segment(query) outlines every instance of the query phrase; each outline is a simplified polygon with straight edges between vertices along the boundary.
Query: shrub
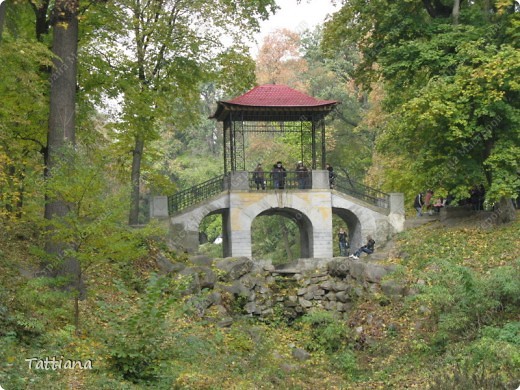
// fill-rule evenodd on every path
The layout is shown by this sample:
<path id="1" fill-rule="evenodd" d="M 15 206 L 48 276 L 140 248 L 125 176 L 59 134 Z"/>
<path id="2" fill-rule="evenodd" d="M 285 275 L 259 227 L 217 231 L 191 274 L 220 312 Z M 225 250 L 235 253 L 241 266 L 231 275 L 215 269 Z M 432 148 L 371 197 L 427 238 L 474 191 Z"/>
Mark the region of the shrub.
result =
<path id="1" fill-rule="evenodd" d="M 100 336 L 105 342 L 108 349 L 109 361 L 113 370 L 121 374 L 123 378 L 136 383 L 146 380 L 150 381 L 158 378 L 162 368 L 160 362 L 168 359 L 172 353 L 166 347 L 166 340 L 169 334 L 165 317 L 177 297 L 164 293 L 170 288 L 170 278 L 152 276 L 149 281 L 145 292 L 137 302 L 131 302 L 130 295 L 121 282 L 116 282 L 118 288 L 124 299 L 120 305 L 116 308 L 101 304 L 102 311 L 101 315 L 109 325 Z"/>
<path id="2" fill-rule="evenodd" d="M 326 352 L 335 352 L 340 350 L 348 343 L 349 335 L 348 329 L 344 323 L 339 320 L 331 313 L 323 311 L 314 311 L 303 316 L 300 321 L 305 326 L 309 328 L 309 333 L 311 338 L 305 347 L 309 350 L 312 351 L 322 350 Z"/>
<path id="3" fill-rule="evenodd" d="M 335 368 L 339 369 L 342 374 L 347 378 L 352 379 L 357 375 L 358 371 L 358 366 L 356 356 L 354 352 L 348 349 L 346 349 L 333 355 L 331 359 Z"/>
<path id="4" fill-rule="evenodd" d="M 505 382 L 499 373 L 491 372 L 484 366 L 474 366 L 468 363 L 461 365 L 458 364 L 449 370 L 444 370 L 440 373 L 435 373 L 435 377 L 429 386 L 429 390 L 466 390 L 470 389 L 489 390 L 507 390 L 517 388 L 518 384 L 509 381 Z"/>

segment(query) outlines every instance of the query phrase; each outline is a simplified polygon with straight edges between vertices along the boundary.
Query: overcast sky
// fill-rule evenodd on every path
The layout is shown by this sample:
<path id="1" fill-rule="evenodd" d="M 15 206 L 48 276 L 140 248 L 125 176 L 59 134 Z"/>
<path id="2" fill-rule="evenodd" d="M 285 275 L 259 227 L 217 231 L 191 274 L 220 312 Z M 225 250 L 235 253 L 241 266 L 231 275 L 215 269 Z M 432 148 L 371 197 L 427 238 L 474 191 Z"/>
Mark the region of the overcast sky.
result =
<path id="1" fill-rule="evenodd" d="M 261 27 L 261 31 L 256 37 L 258 49 L 262 43 L 263 37 L 276 30 L 282 28 L 286 28 L 293 31 L 299 32 L 317 25 L 323 23 L 327 15 L 332 13 L 340 8 L 339 6 L 333 6 L 331 0 L 301 0 L 300 4 L 295 0 L 277 0 L 277 3 L 280 8 L 275 15 L 266 21 L 262 22 Z"/>

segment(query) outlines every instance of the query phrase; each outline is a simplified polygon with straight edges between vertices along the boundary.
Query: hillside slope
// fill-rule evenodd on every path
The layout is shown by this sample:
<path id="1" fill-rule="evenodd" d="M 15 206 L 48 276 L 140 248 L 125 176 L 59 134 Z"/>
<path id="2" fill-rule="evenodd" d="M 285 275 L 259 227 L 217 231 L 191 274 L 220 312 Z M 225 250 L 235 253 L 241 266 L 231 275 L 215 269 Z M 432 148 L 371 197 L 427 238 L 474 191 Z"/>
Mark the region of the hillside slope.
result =
<path id="1" fill-rule="evenodd" d="M 232 323 L 224 324 L 214 321 L 220 314 L 210 310 L 201 317 L 197 304 L 209 297 L 206 291 L 193 295 L 178 294 L 190 283 L 184 279 L 156 276 L 158 252 L 178 262 L 184 261 L 157 242 L 148 242 L 149 255 L 131 263 L 105 261 L 90 270 L 88 277 L 89 298 L 79 304 L 81 309 L 79 336 L 72 325 L 73 301 L 68 293 L 43 280 L 29 277 L 38 260 L 33 246 L 38 244 L 36 231 L 3 231 L 0 236 L 0 385 L 5 389 L 176 389 L 379 389 L 400 388 L 465 389 L 513 389 L 519 386 L 520 354 L 520 221 L 491 229 L 476 220 L 464 220 L 449 226 L 433 221 L 398 235 L 389 257 L 378 261 L 398 265 L 388 282 L 405 287 L 406 295 L 390 297 L 377 291 L 354 302 L 352 311 L 344 317 L 335 317 L 329 313 L 314 312 L 290 323 L 277 311 L 270 319 L 258 320 L 241 314 L 239 298 L 221 296 L 223 304 L 235 313 Z M 52 359 L 63 362 L 61 369 L 36 369 L 36 363 Z M 83 363 L 83 368 L 63 369 L 67 361 Z M 89 360 L 93 369 L 84 367 Z"/>

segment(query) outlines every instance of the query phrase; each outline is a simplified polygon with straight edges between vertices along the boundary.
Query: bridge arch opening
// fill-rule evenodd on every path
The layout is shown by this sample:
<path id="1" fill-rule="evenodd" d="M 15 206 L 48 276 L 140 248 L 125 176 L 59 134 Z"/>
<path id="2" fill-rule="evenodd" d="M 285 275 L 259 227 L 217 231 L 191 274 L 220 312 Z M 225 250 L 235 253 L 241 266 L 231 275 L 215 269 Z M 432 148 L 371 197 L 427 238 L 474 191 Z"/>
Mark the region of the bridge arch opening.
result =
<path id="1" fill-rule="evenodd" d="M 337 234 L 340 227 L 344 227 L 348 232 L 348 242 L 350 246 L 350 253 L 352 253 L 363 244 L 362 230 L 361 223 L 358 217 L 351 211 L 347 209 L 343 208 L 338 208 L 332 207 L 333 219 L 333 228 L 334 240 L 337 248 Z"/>
<path id="2" fill-rule="evenodd" d="M 313 228 L 310 219 L 300 211 L 290 208 L 270 208 L 257 215 L 252 222 L 251 229 L 252 254 L 254 259 L 269 259 L 273 261 L 273 264 L 282 264 L 290 262 L 299 258 L 313 258 Z"/>
<path id="3" fill-rule="evenodd" d="M 228 226 L 227 220 L 228 220 L 229 209 L 218 209 L 209 213 L 202 218 L 198 226 L 198 252 L 205 254 L 211 257 L 225 257 L 230 256 L 230 248 Z"/>

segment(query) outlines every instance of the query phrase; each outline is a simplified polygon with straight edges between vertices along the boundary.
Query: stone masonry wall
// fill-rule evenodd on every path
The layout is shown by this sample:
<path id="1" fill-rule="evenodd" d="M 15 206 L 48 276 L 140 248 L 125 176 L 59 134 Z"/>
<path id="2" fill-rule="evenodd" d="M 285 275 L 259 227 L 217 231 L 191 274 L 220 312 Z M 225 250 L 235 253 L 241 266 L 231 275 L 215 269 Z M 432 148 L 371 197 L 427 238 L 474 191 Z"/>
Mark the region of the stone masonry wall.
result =
<path id="1" fill-rule="evenodd" d="M 393 271 L 392 266 L 384 266 L 346 258 L 321 259 L 311 262 L 307 259 L 280 267 L 274 267 L 269 261 L 255 262 L 247 258 L 211 259 L 202 255 L 191 257 L 189 264 L 173 263 L 161 256 L 156 259 L 160 269 L 165 273 L 171 273 L 174 277 L 185 278 L 189 281 L 189 287 L 183 292 L 187 300 L 193 305 L 200 316 L 206 316 L 209 312 L 218 313 L 214 318 L 222 327 L 232 323 L 232 315 L 239 314 L 269 318 L 274 315 L 282 315 L 289 320 L 294 319 L 310 311 L 319 309 L 341 313 L 348 313 L 354 301 L 366 294 L 380 291 L 389 296 L 401 296 L 407 293 L 405 288 L 390 281 L 382 281 L 383 277 Z"/>

